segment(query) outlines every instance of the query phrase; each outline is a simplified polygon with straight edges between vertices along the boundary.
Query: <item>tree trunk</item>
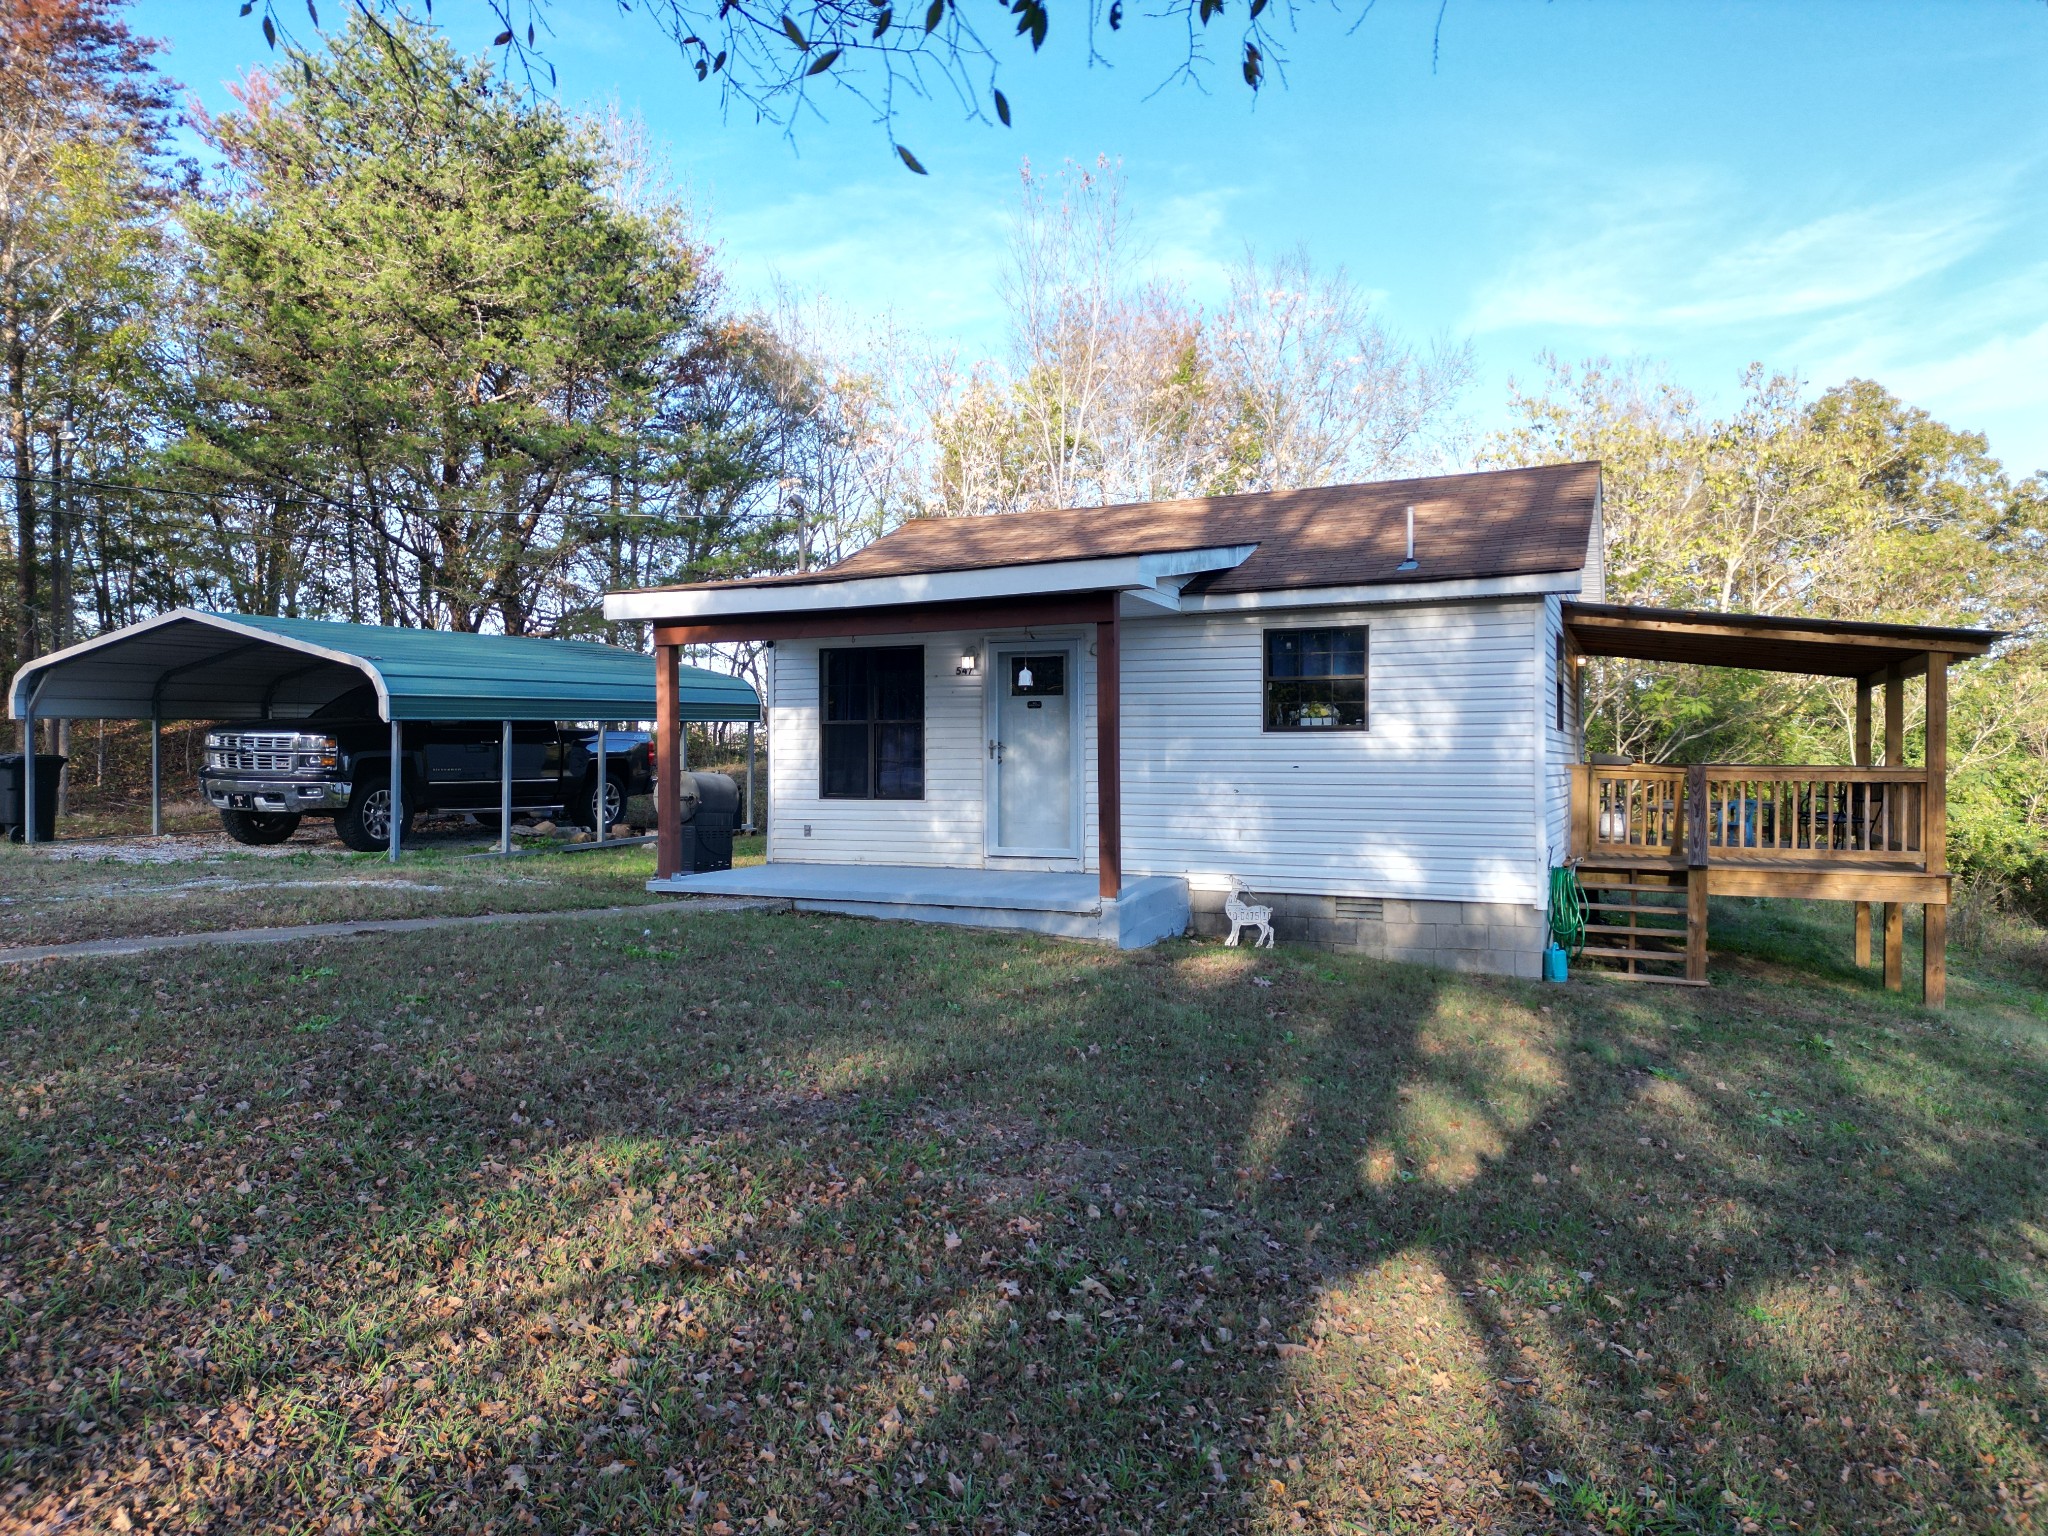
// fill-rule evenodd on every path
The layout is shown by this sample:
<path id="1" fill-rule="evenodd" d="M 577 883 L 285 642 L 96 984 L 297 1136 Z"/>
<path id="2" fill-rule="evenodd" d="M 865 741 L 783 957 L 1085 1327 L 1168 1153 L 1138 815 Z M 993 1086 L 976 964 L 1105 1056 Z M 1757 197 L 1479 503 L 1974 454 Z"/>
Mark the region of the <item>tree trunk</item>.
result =
<path id="1" fill-rule="evenodd" d="M 9 371 L 10 435 L 13 463 L 16 521 L 16 624 L 14 659 L 17 670 L 38 655 L 36 616 L 38 589 L 36 554 L 36 509 L 31 427 L 27 407 L 27 349 L 16 319 L 10 313 L 0 336 L 0 346 L 4 346 Z M 23 729 L 23 751 L 34 750 Z"/>

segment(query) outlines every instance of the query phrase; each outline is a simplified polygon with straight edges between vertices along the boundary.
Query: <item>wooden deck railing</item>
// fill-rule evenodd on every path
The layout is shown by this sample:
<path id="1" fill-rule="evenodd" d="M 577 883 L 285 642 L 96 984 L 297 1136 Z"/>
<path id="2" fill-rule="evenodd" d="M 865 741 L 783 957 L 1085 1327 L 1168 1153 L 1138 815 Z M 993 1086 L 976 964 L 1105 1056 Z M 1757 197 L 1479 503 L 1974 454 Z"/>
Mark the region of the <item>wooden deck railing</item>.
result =
<path id="1" fill-rule="evenodd" d="M 1575 854 L 1667 858 L 1677 865 L 1734 862 L 1903 865 L 1924 868 L 1927 770 L 1915 768 L 1710 765 L 1579 765 L 1575 768 Z"/>

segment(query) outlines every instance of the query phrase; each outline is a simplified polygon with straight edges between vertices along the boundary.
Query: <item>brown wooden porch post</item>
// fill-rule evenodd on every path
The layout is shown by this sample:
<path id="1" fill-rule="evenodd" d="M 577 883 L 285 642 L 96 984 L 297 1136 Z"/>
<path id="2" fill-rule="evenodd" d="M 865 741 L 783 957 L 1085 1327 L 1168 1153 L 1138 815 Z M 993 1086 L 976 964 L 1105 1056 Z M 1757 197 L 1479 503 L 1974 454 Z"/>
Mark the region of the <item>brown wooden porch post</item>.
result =
<path id="1" fill-rule="evenodd" d="M 658 643 L 655 649 L 657 672 L 656 771 L 655 775 L 657 876 L 665 880 L 681 873 L 683 836 L 680 817 L 681 731 L 679 688 L 679 646 Z"/>
<path id="2" fill-rule="evenodd" d="M 1096 671 L 1098 839 L 1099 892 L 1104 899 L 1116 899 L 1121 889 L 1120 745 L 1120 635 L 1116 593 L 1108 594 L 1108 616 L 1097 622 Z"/>
<path id="3" fill-rule="evenodd" d="M 1922 848 L 1928 874 L 1946 875 L 1946 790 L 1948 707 L 1947 674 L 1949 656 L 1931 652 L 1926 659 L 1925 698 L 1925 756 L 1926 782 L 1923 801 Z M 1946 975 L 1946 902 L 1923 904 L 1923 1003 L 1932 1009 L 1944 1006 Z"/>
<path id="4" fill-rule="evenodd" d="M 1700 763 L 1687 767 L 1684 795 L 1687 864 L 1686 980 L 1703 985 L 1707 981 L 1708 877 L 1707 767 Z"/>
<path id="5" fill-rule="evenodd" d="M 1896 663 L 1886 669 L 1884 689 L 1885 718 L 1884 722 L 1885 766 L 1891 768 L 1904 767 L 1904 688 L 1902 670 Z M 1886 990 L 1900 991 L 1903 987 L 1903 906 L 1899 903 L 1885 903 L 1882 910 L 1883 928 L 1883 979 Z M 1886 787 L 1886 814 L 1888 835 L 1896 836 L 1902 849 L 1906 841 L 1901 823 L 1907 798 L 1905 786 L 1893 784 Z"/>
<path id="6" fill-rule="evenodd" d="M 1852 758 L 1857 766 L 1870 766 L 1872 762 L 1872 686 L 1868 678 L 1857 681 L 1855 720 Z M 1857 967 L 1867 967 L 1871 962 L 1872 904 L 1860 901 L 1854 904 L 1854 957 Z M 1864 788 L 1862 843 L 1867 847 L 1870 814 L 1869 791 L 1867 784 Z"/>

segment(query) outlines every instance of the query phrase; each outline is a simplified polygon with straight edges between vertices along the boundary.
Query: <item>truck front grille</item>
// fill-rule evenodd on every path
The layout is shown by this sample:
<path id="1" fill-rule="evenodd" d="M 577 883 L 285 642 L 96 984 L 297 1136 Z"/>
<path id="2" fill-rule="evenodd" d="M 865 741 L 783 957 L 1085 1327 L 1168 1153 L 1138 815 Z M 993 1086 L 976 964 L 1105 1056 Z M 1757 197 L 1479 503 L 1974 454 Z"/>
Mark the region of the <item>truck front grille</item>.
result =
<path id="1" fill-rule="evenodd" d="M 209 767 L 232 773 L 288 773 L 295 769 L 294 733 L 225 733 L 218 738 L 219 746 L 208 751 Z"/>

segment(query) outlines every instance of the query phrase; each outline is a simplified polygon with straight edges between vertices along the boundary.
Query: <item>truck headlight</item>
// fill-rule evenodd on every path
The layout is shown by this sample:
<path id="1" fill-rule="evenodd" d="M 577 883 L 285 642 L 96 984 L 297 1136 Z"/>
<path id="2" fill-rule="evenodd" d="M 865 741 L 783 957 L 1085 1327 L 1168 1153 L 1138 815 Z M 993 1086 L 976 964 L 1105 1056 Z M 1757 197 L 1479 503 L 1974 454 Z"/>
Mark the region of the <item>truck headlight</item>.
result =
<path id="1" fill-rule="evenodd" d="M 204 738 L 204 746 L 208 749 L 216 749 L 222 746 L 222 741 L 220 733 L 215 731 L 208 731 Z"/>
<path id="2" fill-rule="evenodd" d="M 334 768 L 338 762 L 338 744 L 335 738 L 326 735 L 310 734 L 300 734 L 295 736 L 293 744 L 298 766 L 309 768 Z"/>

